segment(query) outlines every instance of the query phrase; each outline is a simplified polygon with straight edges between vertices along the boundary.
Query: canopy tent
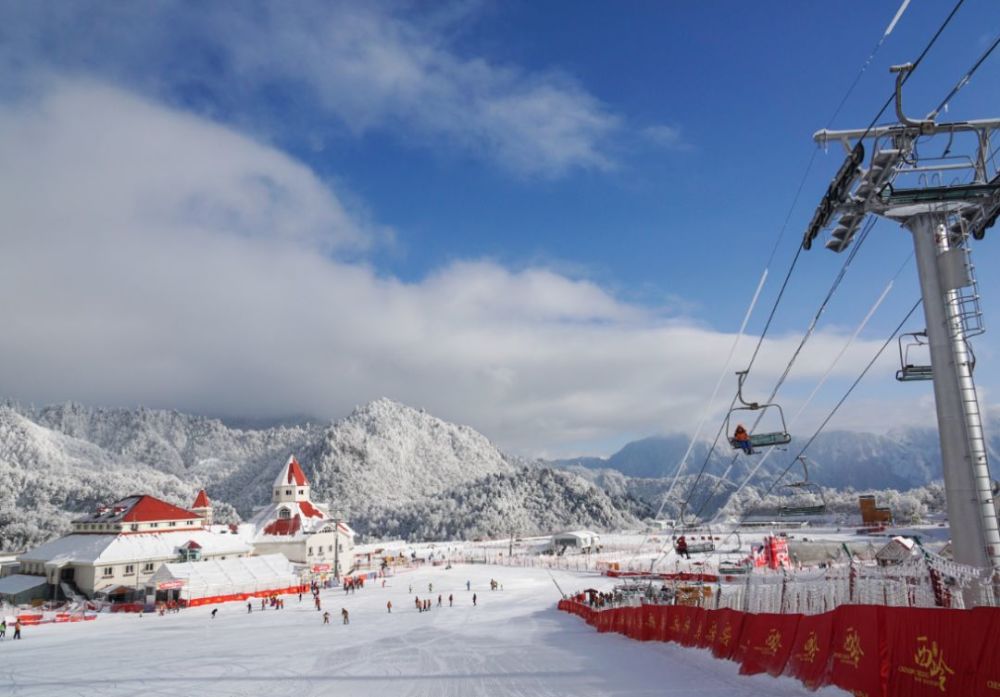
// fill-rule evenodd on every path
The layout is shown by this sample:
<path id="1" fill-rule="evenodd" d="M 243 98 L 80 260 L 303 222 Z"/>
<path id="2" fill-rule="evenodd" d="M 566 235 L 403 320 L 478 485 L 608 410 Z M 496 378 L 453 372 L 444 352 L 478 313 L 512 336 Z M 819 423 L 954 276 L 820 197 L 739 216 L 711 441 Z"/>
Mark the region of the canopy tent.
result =
<path id="1" fill-rule="evenodd" d="M 239 599 L 266 592 L 280 592 L 298 588 L 301 582 L 292 565 L 283 554 L 271 554 L 253 557 L 165 564 L 153 575 L 147 585 L 157 589 L 179 589 L 179 598 L 191 604 Z"/>
<path id="2" fill-rule="evenodd" d="M 0 579 L 0 601 L 7 602 L 16 605 L 25 604 L 33 600 L 46 598 L 48 584 L 47 579 L 43 576 L 15 574 Z"/>

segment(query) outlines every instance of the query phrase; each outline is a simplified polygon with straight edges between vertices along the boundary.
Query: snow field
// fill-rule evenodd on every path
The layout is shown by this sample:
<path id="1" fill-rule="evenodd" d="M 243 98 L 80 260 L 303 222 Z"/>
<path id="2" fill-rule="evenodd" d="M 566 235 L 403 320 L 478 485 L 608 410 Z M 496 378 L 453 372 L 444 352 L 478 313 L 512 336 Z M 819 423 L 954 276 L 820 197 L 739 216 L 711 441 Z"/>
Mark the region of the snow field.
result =
<path id="1" fill-rule="evenodd" d="M 165 616 L 105 615 L 95 622 L 25 627 L 23 642 L 0 642 L 0 693 L 20 697 L 89 696 L 319 697 L 329 695 L 402 695 L 527 697 L 627 695 L 631 697 L 674 694 L 695 697 L 845 695 L 834 687 L 811 693 L 793 679 L 738 675 L 736 663 L 714 659 L 708 652 L 669 644 L 636 642 L 616 634 L 599 634 L 577 618 L 554 610 L 559 595 L 548 572 L 541 569 L 515 569 L 484 565 L 455 565 L 451 570 L 435 567 L 399 574 L 381 587 L 379 580 L 348 596 L 341 590 L 324 590 L 321 595 L 322 609 L 331 612 L 330 625 L 325 627 L 309 596 L 286 596 L 286 609 L 259 611 L 259 600 L 248 616 L 245 602 L 200 607 Z M 556 570 L 552 575 L 566 593 L 586 587 L 611 588 L 613 579 Z M 433 610 L 421 614 L 415 609 L 414 596 L 433 598 Z M 489 591 L 491 577 L 504 584 L 504 591 Z M 348 608 L 351 624 L 342 626 L 340 608 Z M 472 607 L 472 592 L 478 594 L 478 607 Z M 448 607 L 448 594 L 455 596 L 455 607 Z M 214 606 L 220 611 L 214 621 L 209 615 Z M 438 593 L 443 596 L 443 608 L 436 605 Z M 394 608 L 390 615 L 385 608 L 390 599 Z"/>

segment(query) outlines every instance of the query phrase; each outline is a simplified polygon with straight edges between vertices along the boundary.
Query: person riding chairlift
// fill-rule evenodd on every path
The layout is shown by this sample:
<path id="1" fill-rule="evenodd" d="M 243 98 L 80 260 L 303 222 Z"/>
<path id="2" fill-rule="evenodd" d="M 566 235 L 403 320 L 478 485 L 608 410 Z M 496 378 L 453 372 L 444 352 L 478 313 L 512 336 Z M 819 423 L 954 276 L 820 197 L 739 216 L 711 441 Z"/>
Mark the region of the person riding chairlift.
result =
<path id="1" fill-rule="evenodd" d="M 753 452 L 749 435 L 745 428 L 742 424 L 738 424 L 735 430 L 733 438 L 733 445 L 744 450 L 746 454 L 751 455 Z"/>

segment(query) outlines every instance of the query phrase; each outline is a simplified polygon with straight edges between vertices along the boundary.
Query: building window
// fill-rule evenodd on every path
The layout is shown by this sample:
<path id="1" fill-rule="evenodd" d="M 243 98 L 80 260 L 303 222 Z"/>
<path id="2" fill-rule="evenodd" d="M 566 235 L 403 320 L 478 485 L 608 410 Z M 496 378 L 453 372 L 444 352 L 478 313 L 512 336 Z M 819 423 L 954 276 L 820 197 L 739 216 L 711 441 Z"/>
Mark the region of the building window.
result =
<path id="1" fill-rule="evenodd" d="M 107 578 L 113 576 L 113 567 L 105 567 L 103 570 L 103 577 Z"/>
<path id="2" fill-rule="evenodd" d="M 169 527 L 176 527 L 177 524 L 176 521 L 172 521 L 168 523 Z"/>
<path id="3" fill-rule="evenodd" d="M 284 519 L 290 519 L 291 515 L 289 509 L 285 508 L 283 508 L 279 510 L 279 518 Z"/>
<path id="4" fill-rule="evenodd" d="M 329 545 L 328 547 L 328 551 L 333 551 L 333 545 Z"/>
<path id="5" fill-rule="evenodd" d="M 143 572 L 148 573 L 150 573 L 154 571 L 154 565 L 152 562 L 148 562 L 144 564 L 143 568 Z"/>
<path id="6" fill-rule="evenodd" d="M 312 556 L 313 554 L 313 549 L 314 548 L 310 547 L 308 549 L 308 556 Z"/>
<path id="7" fill-rule="evenodd" d="M 292 493 L 292 489 L 286 489 L 285 493 L 287 494 L 285 495 L 291 495 Z"/>
<path id="8" fill-rule="evenodd" d="M 130 564 L 125 566 L 125 575 L 133 575 L 134 573 L 134 565 Z"/>
<path id="9" fill-rule="evenodd" d="M 158 527 L 158 523 L 156 522 L 154 522 L 149 524 L 151 528 L 156 528 Z"/>
<path id="10" fill-rule="evenodd" d="M 303 489 L 299 489 L 298 491 L 299 495 L 304 495 L 304 491 Z"/>
<path id="11" fill-rule="evenodd" d="M 139 529 L 139 525 L 137 524 L 132 524 L 131 523 L 130 528 L 132 531 L 138 531 Z"/>

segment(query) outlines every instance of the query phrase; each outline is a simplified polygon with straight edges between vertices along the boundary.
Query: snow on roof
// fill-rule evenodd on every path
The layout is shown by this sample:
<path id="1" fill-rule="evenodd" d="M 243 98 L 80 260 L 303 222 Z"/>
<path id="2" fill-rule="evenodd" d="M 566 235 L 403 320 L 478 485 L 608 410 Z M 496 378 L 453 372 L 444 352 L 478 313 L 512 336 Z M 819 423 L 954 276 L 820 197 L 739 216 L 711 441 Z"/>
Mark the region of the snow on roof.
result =
<path id="1" fill-rule="evenodd" d="M 71 534 L 41 545 L 21 555 L 19 559 L 27 561 L 39 561 L 54 565 L 73 563 L 91 564 L 112 563 L 149 559 L 169 560 L 178 556 L 178 550 L 192 540 L 200 545 L 204 555 L 229 554 L 243 554 L 252 550 L 240 536 L 215 534 L 205 530 L 193 531 L 183 531 L 113 535 Z"/>
<path id="2" fill-rule="evenodd" d="M 47 579 L 42 576 L 38 576 L 18 574 L 0 578 L 0 594 L 8 594 L 13 595 L 43 585 L 47 585 Z"/>
<path id="3" fill-rule="evenodd" d="M 325 506 L 304 501 L 288 501 L 270 504 L 256 513 L 251 522 L 255 526 L 258 538 L 269 535 L 296 536 L 302 536 L 318 532 L 324 527 L 330 519 Z M 341 530 L 344 534 L 353 535 L 354 531 L 341 522 Z M 288 509 L 288 516 L 284 517 L 280 515 L 280 509 Z"/>
<path id="4" fill-rule="evenodd" d="M 200 489 L 192 505 L 192 508 L 207 508 L 211 507 L 210 501 L 204 489 Z"/>
<path id="5" fill-rule="evenodd" d="M 600 536 L 598 534 L 587 530 L 578 530 L 574 531 L 570 531 L 559 533 L 553 536 L 555 538 L 566 538 L 570 537 L 578 539 L 586 539 L 598 537 Z"/>
<path id="6" fill-rule="evenodd" d="M 300 583 L 293 566 L 283 554 L 269 554 L 254 557 L 181 563 L 169 563 L 162 565 L 150 580 L 149 585 L 182 579 L 186 582 L 182 591 L 183 597 L 192 598 L 292 587 Z"/>
<path id="7" fill-rule="evenodd" d="M 178 520 L 198 520 L 202 517 L 193 512 L 149 495 L 133 495 L 119 500 L 111 504 L 100 506 L 94 514 L 79 518 L 73 521 L 78 523 L 101 522 L 126 522 L 133 523 Z"/>
<path id="8" fill-rule="evenodd" d="M 275 487 L 287 486 L 293 483 L 300 486 L 308 485 L 309 483 L 301 467 L 294 456 L 290 456 L 285 465 L 278 474 L 274 482 Z"/>

